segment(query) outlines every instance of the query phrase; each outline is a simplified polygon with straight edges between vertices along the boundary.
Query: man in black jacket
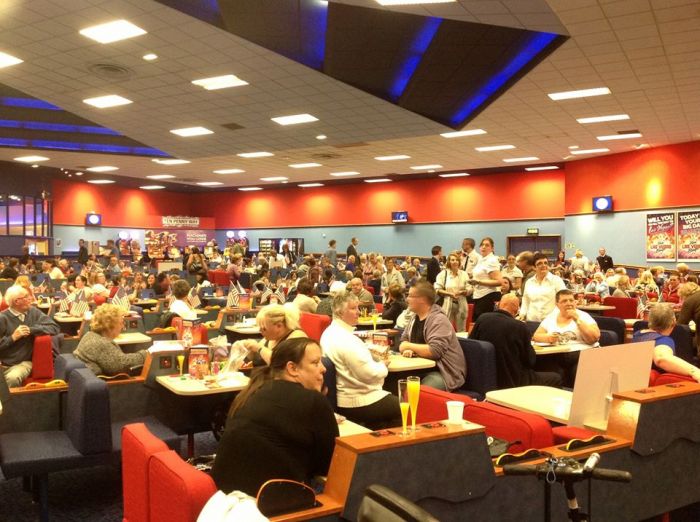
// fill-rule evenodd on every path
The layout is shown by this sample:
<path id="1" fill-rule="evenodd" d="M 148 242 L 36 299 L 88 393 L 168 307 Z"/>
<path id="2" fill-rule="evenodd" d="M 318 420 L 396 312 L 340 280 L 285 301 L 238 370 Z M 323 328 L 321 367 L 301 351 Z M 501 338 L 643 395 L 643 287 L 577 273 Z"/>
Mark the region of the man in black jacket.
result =
<path id="1" fill-rule="evenodd" d="M 355 237 L 353 237 L 349 245 L 346 250 L 346 259 L 349 259 L 350 255 L 354 256 L 356 261 L 360 259 L 360 257 L 356 247 L 359 243 L 359 240 Z"/>
<path id="2" fill-rule="evenodd" d="M 508 294 L 502 297 L 497 311 L 483 314 L 478 318 L 470 335 L 470 339 L 486 341 L 494 344 L 496 356 L 498 389 L 502 389 L 530 385 L 540 385 L 561 387 L 562 383 L 560 375 L 554 372 L 538 372 L 534 370 L 536 355 L 531 343 L 531 338 L 527 326 L 522 322 L 515 319 L 520 305 L 518 297 L 513 294 Z"/>
<path id="3" fill-rule="evenodd" d="M 432 284 L 434 284 L 439 273 L 441 269 L 439 259 L 442 254 L 442 250 L 441 246 L 437 245 L 431 248 L 432 257 L 427 264 L 426 279 Z"/>
<path id="4" fill-rule="evenodd" d="M 599 248 L 599 255 L 596 259 L 599 266 L 601 272 L 605 273 L 609 269 L 613 269 L 614 267 L 613 259 L 607 254 L 605 248 Z"/>

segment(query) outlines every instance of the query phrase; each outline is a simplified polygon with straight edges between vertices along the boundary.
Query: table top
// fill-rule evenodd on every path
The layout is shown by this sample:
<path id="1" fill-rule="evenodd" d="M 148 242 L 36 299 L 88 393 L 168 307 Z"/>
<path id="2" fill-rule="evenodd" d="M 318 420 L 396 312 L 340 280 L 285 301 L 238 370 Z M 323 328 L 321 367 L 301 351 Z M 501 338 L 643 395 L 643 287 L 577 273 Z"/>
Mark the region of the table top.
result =
<path id="1" fill-rule="evenodd" d="M 147 305 L 155 305 L 159 302 L 158 301 L 157 299 L 138 299 L 133 302 L 133 304 L 138 306 Z"/>
<path id="2" fill-rule="evenodd" d="M 200 396 L 239 391 L 247 386 L 249 378 L 242 374 L 238 373 L 234 373 L 220 380 L 204 380 L 192 379 L 188 374 L 182 377 L 179 375 L 165 375 L 156 377 L 156 381 L 170 391 L 181 396 Z"/>
<path id="3" fill-rule="evenodd" d="M 79 323 L 83 321 L 83 317 L 79 317 L 67 315 L 62 315 L 56 314 L 53 316 L 53 320 L 59 323 Z"/>
<path id="4" fill-rule="evenodd" d="M 363 327 L 373 327 L 375 323 L 373 322 L 371 318 L 360 318 L 356 326 L 358 328 Z M 383 319 L 379 316 L 376 322 L 376 326 L 386 326 L 393 325 L 393 321 L 385 319 Z"/>
<path id="5" fill-rule="evenodd" d="M 533 342 L 532 344 L 536 354 L 539 355 L 547 355 L 561 353 L 565 353 L 583 351 L 596 346 L 597 345 L 590 345 L 582 343 L 572 343 L 560 345 L 553 345 L 545 343 L 541 343 Z"/>
<path id="6" fill-rule="evenodd" d="M 397 354 L 390 354 L 390 363 L 388 367 L 388 372 L 405 372 L 433 368 L 436 366 L 436 362 L 430 359 L 418 357 L 407 358 Z"/>
<path id="7" fill-rule="evenodd" d="M 342 422 L 338 424 L 339 436 L 342 437 L 359 434 L 365 433 L 369 433 L 372 431 L 365 427 L 355 423 L 346 419 Z"/>
<path id="8" fill-rule="evenodd" d="M 250 325 L 238 324 L 230 325 L 225 326 L 225 330 L 236 333 L 240 334 L 249 335 L 260 335 L 260 330 L 257 324 Z"/>
<path id="9" fill-rule="evenodd" d="M 537 414 L 549 420 L 564 424 L 568 423 L 573 393 L 568 391 L 546 386 L 524 386 L 486 392 L 486 401 L 521 411 Z"/>
<path id="10" fill-rule="evenodd" d="M 147 335 L 140 332 L 124 332 L 114 339 L 114 342 L 118 345 L 136 344 L 145 343 L 152 343 L 153 339 Z"/>
<path id="11" fill-rule="evenodd" d="M 587 311 L 598 311 L 615 310 L 617 307 L 609 305 L 591 304 L 587 304 L 585 305 L 577 305 L 577 309 Z"/>

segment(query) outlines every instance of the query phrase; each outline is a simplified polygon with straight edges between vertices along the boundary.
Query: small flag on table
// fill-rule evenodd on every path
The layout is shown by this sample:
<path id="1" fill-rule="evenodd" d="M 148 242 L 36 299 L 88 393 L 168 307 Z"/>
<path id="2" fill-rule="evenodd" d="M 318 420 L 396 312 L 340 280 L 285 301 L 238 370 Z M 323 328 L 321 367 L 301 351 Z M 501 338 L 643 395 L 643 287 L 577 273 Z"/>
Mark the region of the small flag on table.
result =
<path id="1" fill-rule="evenodd" d="M 70 307 L 70 300 L 67 296 L 59 301 L 59 308 L 58 312 L 64 313 L 69 311 Z"/>
<path id="2" fill-rule="evenodd" d="M 240 303 L 240 294 L 236 286 L 237 285 L 231 285 L 229 293 L 227 299 L 227 305 L 226 303 L 227 308 L 238 308 Z"/>
<path id="3" fill-rule="evenodd" d="M 115 294 L 112 299 L 112 304 L 117 306 L 121 309 L 125 311 L 130 311 L 130 304 L 125 288 L 120 287 Z"/>
<path id="4" fill-rule="evenodd" d="M 197 308 L 201 305 L 201 301 L 197 292 L 196 288 L 191 288 L 187 298 L 189 303 L 192 307 L 193 308 Z"/>
<path id="5" fill-rule="evenodd" d="M 272 302 L 276 299 L 277 303 L 281 304 L 285 303 L 286 299 L 286 298 L 283 287 L 282 286 L 278 286 L 276 290 L 272 296 L 271 295 L 270 301 Z"/>
<path id="6" fill-rule="evenodd" d="M 259 299 L 260 299 L 260 304 L 265 304 L 263 303 L 269 302 L 270 299 L 273 294 L 272 290 L 268 287 L 265 287 L 262 292 Z"/>
<path id="7" fill-rule="evenodd" d="M 88 302 L 86 297 L 84 291 L 81 290 L 76 296 L 70 310 L 70 315 L 76 317 L 83 317 L 89 308 Z"/>

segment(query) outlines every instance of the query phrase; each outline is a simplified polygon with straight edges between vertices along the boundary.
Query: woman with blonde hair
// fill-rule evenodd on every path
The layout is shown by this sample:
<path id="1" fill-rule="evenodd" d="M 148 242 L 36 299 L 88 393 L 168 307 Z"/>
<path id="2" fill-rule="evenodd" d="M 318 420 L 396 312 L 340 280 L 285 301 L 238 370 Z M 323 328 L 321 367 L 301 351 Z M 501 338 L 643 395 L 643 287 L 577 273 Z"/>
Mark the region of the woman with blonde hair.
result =
<path id="1" fill-rule="evenodd" d="M 631 285 L 629 276 L 625 275 L 620 275 L 618 280 L 616 289 L 613 294 L 613 297 L 625 297 L 629 298 L 634 296 L 632 294 L 633 290 Z"/>
<path id="2" fill-rule="evenodd" d="M 655 293 L 658 297 L 659 292 L 659 288 L 656 283 L 653 276 L 651 271 L 647 270 L 643 271 L 638 279 L 634 289 L 638 294 L 642 294 L 647 297 L 649 293 Z"/>
<path id="3" fill-rule="evenodd" d="M 34 294 L 32 285 L 28 275 L 20 275 L 16 278 L 13 286 L 20 286 L 27 290 L 32 304 L 36 302 L 36 298 Z"/>

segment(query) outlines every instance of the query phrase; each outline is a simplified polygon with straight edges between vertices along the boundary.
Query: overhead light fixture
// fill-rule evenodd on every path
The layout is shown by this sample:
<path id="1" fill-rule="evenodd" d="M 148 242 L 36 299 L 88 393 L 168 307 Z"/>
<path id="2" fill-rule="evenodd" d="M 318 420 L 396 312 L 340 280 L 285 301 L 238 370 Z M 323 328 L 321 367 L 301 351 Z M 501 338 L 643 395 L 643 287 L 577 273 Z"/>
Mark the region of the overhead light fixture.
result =
<path id="1" fill-rule="evenodd" d="M 303 188 L 312 188 L 324 186 L 324 184 L 322 183 L 307 183 L 303 184 L 299 184 L 298 187 Z"/>
<path id="2" fill-rule="evenodd" d="M 33 168 L 38 168 L 39 166 L 38 164 L 34 164 L 30 166 Z"/>
<path id="3" fill-rule="evenodd" d="M 214 132 L 204 127 L 199 126 L 197 127 L 183 128 L 170 130 L 170 132 L 179 136 L 184 137 L 191 137 L 212 134 Z"/>
<path id="4" fill-rule="evenodd" d="M 316 138 L 318 140 L 323 140 L 327 139 L 327 136 L 322 134 L 321 135 L 317 135 Z"/>
<path id="5" fill-rule="evenodd" d="M 224 184 L 222 182 L 214 181 L 206 181 L 204 182 L 198 182 L 195 184 L 202 186 L 219 186 Z"/>
<path id="6" fill-rule="evenodd" d="M 87 180 L 88 183 L 93 184 L 112 184 L 116 182 L 114 180 L 102 179 L 93 179 L 91 180 Z"/>
<path id="7" fill-rule="evenodd" d="M 240 191 L 259 191 L 263 189 L 260 187 L 242 187 L 237 189 Z"/>
<path id="8" fill-rule="evenodd" d="M 594 149 L 588 149 L 572 150 L 571 153 L 573 155 L 579 155 L 590 154 L 608 152 L 611 150 L 607 148 L 596 148 Z"/>
<path id="9" fill-rule="evenodd" d="M 555 170 L 560 168 L 557 166 L 540 166 L 538 167 L 526 167 L 525 170 L 528 171 L 538 171 Z"/>
<path id="10" fill-rule="evenodd" d="M 80 34 L 103 44 L 106 44 L 146 34 L 146 31 L 126 20 L 122 19 L 86 28 L 79 31 Z"/>
<path id="11" fill-rule="evenodd" d="M 375 160 L 382 161 L 388 161 L 399 160 L 410 159 L 410 156 L 406 155 L 393 155 L 389 156 L 382 156 L 374 157 Z"/>
<path id="12" fill-rule="evenodd" d="M 288 166 L 292 168 L 298 169 L 307 168 L 311 168 L 323 166 L 319 163 L 315 163 L 311 162 L 313 163 L 305 163 L 289 164 Z"/>
<path id="13" fill-rule="evenodd" d="M 424 170 L 435 169 L 439 169 L 443 168 L 443 166 L 438 164 L 430 164 L 432 165 L 427 165 L 411 166 L 410 169 L 415 170 Z"/>
<path id="14" fill-rule="evenodd" d="M 176 177 L 174 175 L 166 174 L 160 174 L 156 175 L 149 175 L 145 177 L 149 179 L 159 180 L 168 179 L 172 179 Z"/>
<path id="15" fill-rule="evenodd" d="M 241 169 L 233 168 L 229 169 L 226 169 L 214 170 L 213 173 L 222 175 L 231 174 L 244 173 L 245 171 Z"/>
<path id="16" fill-rule="evenodd" d="M 361 173 L 354 171 L 347 171 L 345 172 L 338 172 L 330 173 L 330 176 L 339 177 L 347 177 L 359 175 Z"/>
<path id="17" fill-rule="evenodd" d="M 580 147 L 577 145 L 574 145 L 567 147 L 571 150 L 579 149 Z"/>
<path id="18" fill-rule="evenodd" d="M 311 122 L 318 121 L 318 119 L 312 115 L 304 113 L 305 114 L 289 115 L 290 116 L 274 117 L 270 119 L 282 126 L 291 125 Z"/>
<path id="19" fill-rule="evenodd" d="M 141 186 L 138 188 L 145 190 L 156 190 L 165 189 L 165 186 L 159 185 L 143 185 L 145 186 Z"/>
<path id="20" fill-rule="evenodd" d="M 439 177 L 446 178 L 450 178 L 463 177 L 470 176 L 470 173 L 464 172 L 460 172 L 458 173 L 440 174 Z"/>
<path id="21" fill-rule="evenodd" d="M 473 130 L 458 131 L 443 133 L 439 135 L 445 138 L 454 138 L 471 136 L 478 135 L 487 134 L 483 129 L 471 129 Z"/>
<path id="22" fill-rule="evenodd" d="M 577 122 L 581 124 L 601 123 L 604 122 L 616 121 L 629 120 L 630 116 L 627 114 L 615 114 L 617 115 L 612 115 L 593 117 L 577 118 Z"/>
<path id="23" fill-rule="evenodd" d="M 153 61 L 157 59 L 158 57 L 159 56 L 153 53 L 147 53 L 149 54 L 145 54 L 142 58 L 147 61 Z"/>
<path id="24" fill-rule="evenodd" d="M 237 154 L 237 156 L 245 158 L 253 158 L 270 157 L 275 155 L 273 153 L 261 151 L 262 152 L 257 152 L 241 153 Z"/>
<path id="25" fill-rule="evenodd" d="M 369 183 L 378 183 L 391 182 L 392 180 L 388 178 L 374 178 L 372 179 L 368 179 L 364 180 L 364 182 Z"/>
<path id="26" fill-rule="evenodd" d="M 611 93 L 610 89 L 606 87 L 598 87 L 600 88 L 595 88 L 579 90 L 558 92 L 548 94 L 549 98 L 555 101 L 587 97 L 591 97 L 603 95 L 607 95 Z"/>
<path id="27" fill-rule="evenodd" d="M 0 51 L 0 68 L 3 68 L 18 64 L 23 62 L 23 60 L 6 53 Z"/>
<path id="28" fill-rule="evenodd" d="M 26 156 L 18 157 L 14 158 L 14 161 L 22 162 L 27 163 L 35 163 L 44 161 L 48 161 L 50 158 L 42 156 L 34 155 L 30 155 L 32 156 Z"/>
<path id="29" fill-rule="evenodd" d="M 270 182 L 275 182 L 286 181 L 290 178 L 282 176 L 281 176 L 276 176 L 272 177 L 266 177 L 260 178 L 261 181 Z"/>
<path id="30" fill-rule="evenodd" d="M 506 145 L 500 145 L 488 146 L 476 147 L 475 150 L 479 152 L 482 152 L 497 151 L 514 149 L 517 148 L 513 145 L 508 144 Z"/>
<path id="31" fill-rule="evenodd" d="M 96 166 L 94 167 L 90 167 L 86 169 L 87 171 L 94 172 L 109 172 L 119 170 L 119 168 L 114 166 Z"/>
<path id="32" fill-rule="evenodd" d="M 118 95 L 106 95 L 103 96 L 85 99 L 82 101 L 85 103 L 93 106 L 97 108 L 109 108 L 124 105 L 131 104 L 133 101 Z"/>
<path id="33" fill-rule="evenodd" d="M 233 74 L 219 76 L 201 79 L 190 82 L 195 85 L 200 86 L 207 90 L 215 90 L 248 85 L 248 83 L 234 75 Z"/>
<path id="34" fill-rule="evenodd" d="M 510 163 L 526 162 L 539 160 L 539 158 L 538 157 L 530 156 L 530 157 L 508 158 L 502 160 L 503 162 Z"/>
<path id="35" fill-rule="evenodd" d="M 642 134 L 638 132 L 631 132 L 627 133 L 622 133 L 610 135 L 598 136 L 596 140 L 602 141 L 606 141 L 617 140 L 637 138 L 642 137 Z"/>
<path id="36" fill-rule="evenodd" d="M 409 5 L 428 4 L 451 3 L 456 2 L 456 0 L 376 0 L 380 5 L 385 6 Z"/>
<path id="37" fill-rule="evenodd" d="M 168 165 L 170 166 L 175 165 L 186 164 L 190 163 L 190 161 L 182 159 L 153 159 L 150 161 L 163 165 Z"/>

